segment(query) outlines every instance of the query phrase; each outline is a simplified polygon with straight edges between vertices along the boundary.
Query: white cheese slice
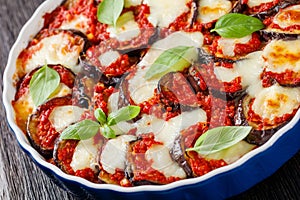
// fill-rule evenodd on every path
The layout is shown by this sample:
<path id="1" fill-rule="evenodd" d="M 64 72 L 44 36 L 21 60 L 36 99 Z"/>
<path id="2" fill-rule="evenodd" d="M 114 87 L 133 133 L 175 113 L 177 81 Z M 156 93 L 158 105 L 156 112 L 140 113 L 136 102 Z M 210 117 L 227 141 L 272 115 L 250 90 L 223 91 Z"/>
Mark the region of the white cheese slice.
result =
<path id="1" fill-rule="evenodd" d="M 223 82 L 230 82 L 234 80 L 236 78 L 240 76 L 240 75 L 236 69 L 234 68 L 218 67 L 215 66 L 214 69 L 214 74 L 216 75 L 217 79 L 218 79 Z"/>
<path id="2" fill-rule="evenodd" d="M 295 109 L 299 107 L 300 103 L 300 89 L 298 88 L 291 88 L 283 87 L 278 85 L 274 85 L 272 86 L 264 89 L 257 94 L 256 95 L 253 104 L 252 108 L 254 112 L 264 119 L 271 121 L 272 121 L 277 117 L 281 117 L 286 114 L 291 114 L 294 110 Z"/>
<path id="3" fill-rule="evenodd" d="M 264 59 L 263 61 L 262 55 L 262 51 L 256 51 L 258 52 L 253 52 L 249 54 L 234 64 L 234 69 L 238 72 L 239 76 L 241 76 L 242 83 L 242 87 L 247 89 L 247 93 L 251 96 L 253 96 L 263 89 L 262 84 L 260 77 L 260 76 L 263 71 Z"/>
<path id="4" fill-rule="evenodd" d="M 84 15 L 74 15 L 74 17 L 69 21 L 64 21 L 59 28 L 62 29 L 69 30 L 67 29 L 77 30 L 85 34 L 87 33 L 89 26 L 89 19 Z"/>
<path id="5" fill-rule="evenodd" d="M 59 106 L 54 108 L 51 113 L 49 117 L 49 119 L 52 125 L 55 129 L 56 131 L 60 132 L 68 126 L 80 120 L 83 113 L 84 113 L 85 109 L 76 106 L 68 105 L 66 106 Z"/>
<path id="6" fill-rule="evenodd" d="M 229 82 L 233 81 L 236 77 L 241 77 L 241 83 L 243 88 L 247 88 L 247 90 L 248 94 L 252 96 L 262 89 L 262 84 L 260 78 L 260 76 L 263 71 L 264 61 L 262 57 L 262 51 L 256 51 L 258 52 L 253 52 L 233 64 L 233 68 L 220 67 L 216 67 L 214 68 L 214 72 L 216 76 L 220 81 L 225 82 Z"/>
<path id="7" fill-rule="evenodd" d="M 84 140 L 80 140 L 77 145 L 75 149 L 74 153 L 72 157 L 72 161 L 70 164 L 70 165 L 75 172 L 78 170 L 87 169 L 85 168 L 90 168 L 95 171 L 96 171 L 95 165 L 96 166 L 97 165 L 96 161 L 98 154 L 99 147 L 100 145 L 96 143 L 95 142 L 94 138 L 89 138 L 91 139 Z"/>
<path id="8" fill-rule="evenodd" d="M 247 153 L 254 149 L 255 147 L 255 145 L 249 144 L 249 143 L 245 141 L 241 141 L 236 144 L 230 147 L 215 153 L 205 156 L 207 160 L 208 159 L 220 160 L 222 159 L 228 164 L 230 164 L 236 161 Z"/>
<path id="9" fill-rule="evenodd" d="M 178 17 L 184 13 L 189 11 L 188 7 L 187 6 L 188 0 L 175 0 L 177 1 L 171 0 L 144 0 L 143 3 L 148 5 L 150 8 L 150 15 L 148 16 L 148 20 L 155 26 L 164 27 L 168 27 L 171 23 L 175 21 L 177 17 Z"/>
<path id="10" fill-rule="evenodd" d="M 175 47 L 182 46 L 188 46 L 201 47 L 203 44 L 203 37 L 202 33 L 198 32 L 191 33 L 181 32 L 175 32 L 167 37 L 154 43 L 142 60 L 138 65 L 138 69 L 135 73 L 135 76 L 128 81 L 129 83 L 128 87 L 132 100 L 137 104 L 141 103 L 149 99 L 153 96 L 154 90 L 157 86 L 159 78 L 155 78 L 148 80 L 145 79 L 145 75 L 151 66 L 155 61 L 164 51 Z M 191 61 L 196 59 L 197 55 L 195 50 L 195 54 L 191 54 L 186 59 Z"/>
<path id="11" fill-rule="evenodd" d="M 248 7 L 251 8 L 258 6 L 261 6 L 259 5 L 266 3 L 270 3 L 274 1 L 272 0 L 248 0 L 247 3 Z"/>
<path id="12" fill-rule="evenodd" d="M 222 51 L 223 55 L 226 56 L 232 57 L 235 56 L 234 49 L 236 44 L 245 44 L 249 42 L 251 40 L 252 36 L 253 35 L 249 35 L 242 38 L 220 38 L 218 41 L 218 47 L 223 50 Z"/>
<path id="13" fill-rule="evenodd" d="M 17 115 L 20 116 L 21 116 L 24 121 L 26 121 L 28 117 L 36 108 L 29 91 L 28 89 L 28 92 L 24 93 L 15 103 L 14 101 L 14 107 L 16 111 L 21 112 Z M 72 91 L 69 87 L 62 83 L 60 83 L 58 88 L 50 98 L 61 97 L 65 96 L 72 93 Z"/>
<path id="14" fill-rule="evenodd" d="M 29 59 L 25 65 L 25 72 L 27 73 L 37 67 L 46 64 L 44 63 L 51 64 L 60 64 L 66 67 L 71 69 L 75 73 L 79 71 L 80 67 L 78 64 L 78 60 L 81 50 L 82 52 L 84 41 L 79 44 L 74 44 L 74 38 L 68 34 L 61 32 L 61 33 L 54 35 L 48 37 L 43 39 L 36 45 L 32 48 L 36 49 L 33 54 L 31 58 Z"/>
<path id="15" fill-rule="evenodd" d="M 136 137 L 132 135 L 121 135 L 114 139 L 110 139 L 105 145 L 100 157 L 100 162 L 102 166 L 105 171 L 113 175 L 116 171 L 116 169 L 124 170 L 126 166 L 126 157 L 128 146 L 130 141 L 132 141 L 136 140 Z"/>
<path id="16" fill-rule="evenodd" d="M 277 14 L 275 16 L 273 20 L 273 24 L 274 23 L 278 25 L 282 28 L 286 28 L 290 26 L 296 25 L 300 25 L 300 5 L 294 5 L 296 6 L 291 6 L 286 8 L 282 10 Z"/>
<path id="17" fill-rule="evenodd" d="M 199 0 L 199 7 L 198 12 L 199 12 L 197 20 L 202 23 L 208 23 L 213 21 L 230 12 L 232 8 L 232 4 L 231 1 L 225 0 Z"/>
<path id="18" fill-rule="evenodd" d="M 155 136 L 155 140 L 158 141 L 162 142 L 167 148 L 171 149 L 173 146 L 175 139 L 179 136 L 181 131 L 193 125 L 195 125 L 200 122 L 205 122 L 207 121 L 207 117 L 206 113 L 203 109 L 199 108 L 191 111 L 181 113 L 181 114 L 173 118 L 166 122 L 162 128 L 162 130 L 158 132 L 154 132 Z"/>
<path id="19" fill-rule="evenodd" d="M 110 25 L 107 29 L 107 32 L 109 32 L 111 38 L 115 38 L 120 41 L 129 41 L 134 38 L 138 36 L 139 36 L 140 32 L 141 34 L 138 23 L 134 20 L 134 16 L 132 11 L 130 11 L 123 14 L 118 18 L 117 22 L 116 27 Z"/>
<path id="20" fill-rule="evenodd" d="M 287 41 L 281 40 L 274 40 L 268 44 L 263 51 L 263 57 L 265 61 L 265 67 L 266 71 L 270 71 L 276 73 L 283 73 L 287 70 L 291 70 L 291 71 L 299 73 L 300 71 L 300 40 L 291 40 Z"/>
<path id="21" fill-rule="evenodd" d="M 107 67 L 111 65 L 112 64 L 117 61 L 120 56 L 119 52 L 115 51 L 108 51 L 104 53 L 99 56 L 99 58 L 98 58 L 102 66 Z"/>
<path id="22" fill-rule="evenodd" d="M 149 133 L 154 133 L 156 141 L 162 142 L 167 148 L 171 149 L 173 145 L 176 138 L 177 138 L 181 131 L 187 128 L 200 122 L 207 122 L 207 117 L 205 111 L 200 108 L 192 111 L 185 112 L 173 118 L 171 118 L 168 122 L 151 115 L 143 115 L 141 119 L 136 122 L 134 126 L 137 130 L 136 135 L 144 134 Z"/>
<path id="23" fill-rule="evenodd" d="M 143 0 L 124 0 L 124 7 L 127 8 L 128 8 L 132 6 L 136 6 L 141 5 Z"/>
<path id="24" fill-rule="evenodd" d="M 151 148 L 146 151 L 145 156 L 145 157 L 147 161 L 152 163 L 151 166 L 154 169 L 164 174 L 165 177 L 173 177 L 186 178 L 186 174 L 182 168 L 174 161 L 172 159 L 169 152 L 169 149 L 163 145 L 152 145 Z"/>
<path id="25" fill-rule="evenodd" d="M 51 96 L 51 98 L 57 97 L 61 97 L 65 96 L 69 94 L 72 94 L 72 89 L 70 88 L 66 85 L 64 83 L 60 83 L 58 87 Z"/>

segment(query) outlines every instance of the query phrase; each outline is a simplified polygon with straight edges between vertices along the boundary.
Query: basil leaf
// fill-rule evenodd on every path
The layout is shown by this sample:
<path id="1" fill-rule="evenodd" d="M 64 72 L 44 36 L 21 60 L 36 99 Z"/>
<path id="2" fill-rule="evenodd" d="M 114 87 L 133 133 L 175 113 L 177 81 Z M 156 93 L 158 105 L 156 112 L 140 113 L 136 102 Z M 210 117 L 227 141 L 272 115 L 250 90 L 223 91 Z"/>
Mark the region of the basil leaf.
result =
<path id="1" fill-rule="evenodd" d="M 40 105 L 47 100 L 50 95 L 57 89 L 60 83 L 60 76 L 57 71 L 51 68 L 46 65 L 42 66 L 39 70 L 35 72 L 31 79 L 29 84 L 29 88 L 30 94 L 35 105 L 38 106 Z"/>
<path id="2" fill-rule="evenodd" d="M 109 139 L 116 138 L 116 135 L 114 130 L 106 124 L 104 124 L 104 126 L 100 128 L 101 133 L 105 138 Z"/>
<path id="3" fill-rule="evenodd" d="M 112 25 L 116 26 L 117 19 L 118 19 L 123 9 L 124 5 L 124 0 L 103 0 L 98 6 L 97 13 L 97 17 L 100 22 L 105 24 Z"/>
<path id="4" fill-rule="evenodd" d="M 251 34 L 254 32 L 264 28 L 264 24 L 258 19 L 254 17 L 245 15 L 244 14 L 234 13 L 229 13 L 219 18 L 215 25 L 215 28 L 211 30 L 211 32 L 215 31 L 216 32 L 221 36 L 225 38 L 241 38 Z"/>
<path id="5" fill-rule="evenodd" d="M 100 127 L 100 124 L 94 121 L 90 120 L 87 119 L 74 124 L 68 127 L 61 133 L 60 138 L 63 139 L 64 139 L 85 140 L 91 138 L 96 135 Z"/>
<path id="6" fill-rule="evenodd" d="M 232 146 L 242 140 L 248 135 L 252 128 L 251 126 L 222 126 L 224 127 L 219 127 L 212 129 L 209 130 L 199 137 L 196 142 L 193 148 L 190 148 L 186 150 L 189 151 L 195 151 L 199 153 L 199 154 L 206 155 L 214 153 L 222 150 Z"/>
<path id="7" fill-rule="evenodd" d="M 101 125 L 105 124 L 107 119 L 106 116 L 106 115 L 101 108 L 97 108 L 94 112 L 94 114 L 95 118 L 99 121 Z"/>
<path id="8" fill-rule="evenodd" d="M 180 71 L 191 65 L 190 64 L 195 56 L 196 58 L 197 52 L 194 47 L 186 46 L 177 46 L 179 47 L 172 48 L 165 51 L 159 56 L 151 66 L 149 70 L 146 73 L 145 78 L 148 79 L 161 77 L 169 72 L 176 71 Z"/>
<path id="9" fill-rule="evenodd" d="M 140 112 L 140 107 L 138 106 L 127 106 L 120 109 L 115 112 L 110 113 L 107 118 L 107 125 L 111 126 L 117 124 L 118 122 L 131 120 L 132 119 L 136 117 Z"/>

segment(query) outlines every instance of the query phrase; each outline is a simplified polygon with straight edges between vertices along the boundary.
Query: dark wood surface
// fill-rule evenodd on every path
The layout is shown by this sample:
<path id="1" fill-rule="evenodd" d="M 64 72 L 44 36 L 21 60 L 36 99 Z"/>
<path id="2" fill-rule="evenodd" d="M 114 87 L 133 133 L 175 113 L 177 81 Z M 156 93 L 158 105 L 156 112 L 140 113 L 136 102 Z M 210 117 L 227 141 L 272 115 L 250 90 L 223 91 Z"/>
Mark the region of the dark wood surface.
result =
<path id="1" fill-rule="evenodd" d="M 0 110 L 0 194 L 0 200 L 5 200 L 10 199 L 14 200 L 19 199 L 32 200 L 61 199 L 68 200 L 77 199 L 58 187 L 44 174 L 20 148 L 13 133 L 8 127 L 5 117 L 5 111 L 2 105 L 2 87 L 3 81 L 2 77 L 5 67 L 10 49 L 17 37 L 20 30 L 23 25 L 29 18 L 35 10 L 44 0 L 0 0 L 0 66 L 1 72 L 0 81 L 1 85 L 0 90 L 1 101 Z M 231 199 L 237 200 L 242 199 L 270 199 L 274 200 L 289 199 L 300 199 L 300 151 L 278 170 L 275 174 L 258 184 L 254 186 L 247 191 Z"/>

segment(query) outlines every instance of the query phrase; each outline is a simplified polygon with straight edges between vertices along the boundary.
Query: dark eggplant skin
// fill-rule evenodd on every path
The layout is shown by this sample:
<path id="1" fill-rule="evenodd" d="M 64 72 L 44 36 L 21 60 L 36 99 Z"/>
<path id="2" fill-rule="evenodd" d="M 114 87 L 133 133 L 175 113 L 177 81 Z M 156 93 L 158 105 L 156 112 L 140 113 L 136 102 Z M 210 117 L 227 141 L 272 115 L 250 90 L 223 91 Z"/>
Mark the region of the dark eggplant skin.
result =
<path id="1" fill-rule="evenodd" d="M 69 95 L 67 96 L 54 98 L 50 100 L 38 107 L 34 113 L 29 116 L 27 126 L 27 136 L 31 144 L 40 154 L 46 158 L 51 158 L 53 154 L 54 145 L 56 138 L 58 138 L 60 134 L 57 132 L 47 137 L 43 137 L 43 140 L 49 140 L 53 141 L 49 143 L 50 146 L 42 146 L 41 144 L 39 132 L 37 127 L 40 122 L 40 117 L 42 113 L 42 112 L 46 112 L 52 107 L 63 106 L 68 105 L 72 105 L 72 97 L 73 96 Z"/>
<path id="2" fill-rule="evenodd" d="M 187 178 L 189 178 L 193 177 L 193 172 L 190 166 L 185 157 L 185 152 L 182 143 L 182 136 L 180 135 L 175 139 L 174 144 L 171 150 L 170 151 L 171 158 L 176 162 L 177 162 L 180 167 L 184 170 L 187 175 Z"/>
<path id="3" fill-rule="evenodd" d="M 197 20 L 198 15 L 199 11 L 198 13 L 199 5 L 199 1 L 197 0 L 192 0 L 191 7 L 191 11 L 190 16 L 188 20 L 189 24 L 189 28 L 192 28 L 194 24 Z"/>
<path id="4" fill-rule="evenodd" d="M 251 98 L 247 95 L 244 95 L 238 102 L 238 103 L 234 119 L 234 125 L 239 126 L 252 126 L 253 128 L 249 134 L 245 139 L 248 143 L 260 146 L 267 142 L 278 130 L 288 123 L 288 121 L 285 122 L 272 127 L 265 127 L 262 129 L 258 130 L 258 125 L 253 123 L 254 122 L 248 122 L 247 119 L 248 105 Z"/>
<path id="5" fill-rule="evenodd" d="M 285 1 L 280 1 L 277 5 L 268 10 L 263 12 L 257 13 L 253 15 L 252 16 L 257 18 L 263 21 L 264 20 L 275 15 L 279 12 L 280 12 L 280 10 L 285 8 L 296 4 L 299 3 L 299 0 L 283 0 Z"/>
<path id="6" fill-rule="evenodd" d="M 60 150 L 66 147 L 72 148 L 74 148 L 70 150 L 76 149 L 73 147 L 76 147 L 79 141 L 80 140 L 61 140 L 60 138 L 56 138 L 58 139 L 56 140 L 53 152 L 53 158 L 55 163 L 60 169 L 69 174 L 70 173 L 66 164 L 70 164 L 69 163 L 65 163 L 65 161 L 58 157 L 60 156 L 58 155 Z M 69 154 L 68 152 L 68 156 L 73 156 L 73 150 L 71 153 L 71 150 Z"/>
<path id="7" fill-rule="evenodd" d="M 53 154 L 53 160 L 56 166 L 58 167 L 67 174 L 76 175 L 70 165 L 71 164 L 74 151 L 79 142 L 79 140 L 63 140 L 59 138 L 58 137 L 55 143 Z M 89 174 L 82 177 L 92 182 L 97 183 L 105 183 L 98 179 L 98 175 L 100 171 L 98 166 L 95 166 L 96 170 L 95 170 L 93 175 Z"/>
<path id="8" fill-rule="evenodd" d="M 289 34 L 285 33 L 273 32 L 266 30 L 260 30 L 259 32 L 260 36 L 263 41 L 268 42 L 274 40 L 281 40 L 279 39 L 287 41 L 288 40 L 294 40 L 299 39 L 299 34 Z"/>
<path id="9" fill-rule="evenodd" d="M 247 5 L 242 3 L 242 0 L 238 0 L 233 6 L 233 8 L 231 12 L 234 13 L 243 13 L 247 10 L 248 6 Z"/>

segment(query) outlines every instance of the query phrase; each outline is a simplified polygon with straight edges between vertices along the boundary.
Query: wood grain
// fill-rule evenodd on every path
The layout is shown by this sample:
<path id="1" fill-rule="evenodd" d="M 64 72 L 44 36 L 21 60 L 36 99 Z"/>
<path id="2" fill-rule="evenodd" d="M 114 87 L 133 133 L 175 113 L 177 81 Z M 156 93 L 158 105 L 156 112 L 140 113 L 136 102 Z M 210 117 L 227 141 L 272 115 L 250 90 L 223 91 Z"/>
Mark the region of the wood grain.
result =
<path id="1" fill-rule="evenodd" d="M 5 112 L 2 103 L 2 76 L 7 60 L 9 50 L 15 41 L 22 26 L 29 18 L 35 10 L 44 0 L 0 0 L 0 52 L 0 66 L 1 72 L 0 81 L 1 85 L 0 90 L 1 101 L 0 112 L 0 195 L 0 200 L 14 200 L 18 199 L 33 200 L 44 200 L 57 199 L 72 200 L 77 199 L 54 184 L 32 161 L 20 148 L 13 133 L 8 127 L 5 118 Z M 290 160 L 279 170 L 272 176 L 245 192 L 233 198 L 234 200 L 241 199 L 300 199 L 300 152 Z"/>

